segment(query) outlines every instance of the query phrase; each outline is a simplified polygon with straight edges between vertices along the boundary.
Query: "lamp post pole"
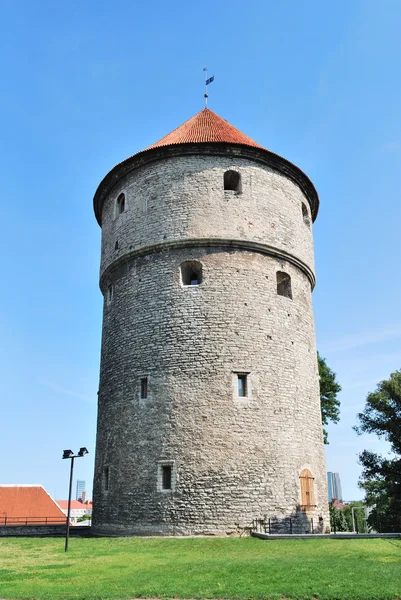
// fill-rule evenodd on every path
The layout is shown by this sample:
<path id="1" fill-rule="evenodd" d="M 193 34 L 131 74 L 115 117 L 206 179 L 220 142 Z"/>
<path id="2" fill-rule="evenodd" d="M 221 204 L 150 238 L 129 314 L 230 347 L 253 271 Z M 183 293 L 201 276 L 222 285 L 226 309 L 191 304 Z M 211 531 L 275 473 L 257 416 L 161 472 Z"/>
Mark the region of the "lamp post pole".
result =
<path id="1" fill-rule="evenodd" d="M 75 456 L 71 457 L 70 475 L 69 486 L 68 507 L 67 514 L 66 531 L 65 548 L 65 552 L 68 552 L 69 536 L 70 519 L 71 503 L 72 486 L 73 476 L 73 472 L 74 460 Z"/>
<path id="2" fill-rule="evenodd" d="M 66 552 L 68 551 L 70 522 L 71 502 L 72 489 L 73 473 L 74 459 L 78 457 L 82 457 L 89 452 L 85 447 L 81 447 L 77 455 L 76 455 L 70 450 L 64 450 L 62 459 L 71 459 L 69 487 L 68 504 L 66 526 L 65 551 Z"/>
<path id="3" fill-rule="evenodd" d="M 353 533 L 355 533 L 356 532 L 355 525 L 354 508 L 356 507 L 352 507 L 351 510 L 352 517 L 353 529 Z"/>

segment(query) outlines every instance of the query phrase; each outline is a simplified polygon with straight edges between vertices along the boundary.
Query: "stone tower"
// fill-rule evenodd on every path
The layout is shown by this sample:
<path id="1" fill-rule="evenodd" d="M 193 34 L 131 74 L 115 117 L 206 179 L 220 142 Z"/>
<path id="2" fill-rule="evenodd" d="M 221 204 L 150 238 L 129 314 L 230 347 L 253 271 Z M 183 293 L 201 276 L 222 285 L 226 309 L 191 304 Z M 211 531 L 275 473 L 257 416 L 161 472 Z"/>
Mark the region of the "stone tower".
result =
<path id="1" fill-rule="evenodd" d="M 158 142 L 115 166 L 100 183 L 94 198 L 95 215 L 103 230 L 100 283 L 104 305 L 94 490 L 93 530 L 104 534 L 233 534 L 270 520 L 271 531 L 311 531 L 328 531 L 327 484 L 321 421 L 315 336 L 311 294 L 315 283 L 312 226 L 318 210 L 318 196 L 310 180 L 299 168 L 250 139 L 207 108 Z"/>

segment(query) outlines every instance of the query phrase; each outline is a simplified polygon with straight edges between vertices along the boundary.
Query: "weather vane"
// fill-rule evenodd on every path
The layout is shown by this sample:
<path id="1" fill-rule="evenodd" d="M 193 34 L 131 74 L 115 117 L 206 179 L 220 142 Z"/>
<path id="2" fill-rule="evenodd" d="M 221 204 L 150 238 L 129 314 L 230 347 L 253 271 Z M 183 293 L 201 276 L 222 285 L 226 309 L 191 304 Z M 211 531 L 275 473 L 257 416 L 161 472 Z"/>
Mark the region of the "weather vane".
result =
<path id="1" fill-rule="evenodd" d="M 205 106 L 207 109 L 208 99 L 207 86 L 214 81 L 214 75 L 209 78 L 208 77 L 208 70 L 206 66 L 203 70 L 205 73 L 205 92 L 204 96 L 205 100 Z"/>

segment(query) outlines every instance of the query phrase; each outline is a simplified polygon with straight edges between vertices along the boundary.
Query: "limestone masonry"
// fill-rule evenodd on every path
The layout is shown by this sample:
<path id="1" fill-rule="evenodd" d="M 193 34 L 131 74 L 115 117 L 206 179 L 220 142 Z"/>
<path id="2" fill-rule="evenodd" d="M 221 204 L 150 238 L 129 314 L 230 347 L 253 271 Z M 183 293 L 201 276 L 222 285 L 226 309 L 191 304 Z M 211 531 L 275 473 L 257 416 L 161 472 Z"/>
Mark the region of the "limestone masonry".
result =
<path id="1" fill-rule="evenodd" d="M 303 532 L 329 530 L 327 490 L 312 302 L 314 271 L 312 224 L 318 209 L 318 196 L 309 179 L 297 167 L 259 145 L 206 108 L 158 143 L 118 164 L 102 181 L 94 197 L 95 213 L 103 232 L 100 283 L 104 304 L 94 491 L 93 529 L 95 533 L 128 535 L 235 534 L 270 525 L 271 532 Z"/>

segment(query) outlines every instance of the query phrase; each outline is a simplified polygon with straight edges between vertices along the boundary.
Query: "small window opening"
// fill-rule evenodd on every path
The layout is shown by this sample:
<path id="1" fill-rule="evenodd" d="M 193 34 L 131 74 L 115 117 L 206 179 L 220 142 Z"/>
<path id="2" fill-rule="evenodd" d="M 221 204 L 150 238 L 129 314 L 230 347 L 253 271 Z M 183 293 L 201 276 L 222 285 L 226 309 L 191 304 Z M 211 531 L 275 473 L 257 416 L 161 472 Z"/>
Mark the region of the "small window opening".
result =
<path id="1" fill-rule="evenodd" d="M 172 486 L 171 487 L 172 479 L 172 467 L 168 465 L 163 465 L 162 468 L 162 489 L 166 490 L 170 490 Z"/>
<path id="2" fill-rule="evenodd" d="M 122 193 L 118 196 L 116 204 L 116 210 L 117 216 L 125 211 L 125 195 L 126 194 Z"/>
<path id="3" fill-rule="evenodd" d="M 103 471 L 103 487 L 105 491 L 108 491 L 109 489 L 109 467 L 105 467 Z"/>
<path id="4" fill-rule="evenodd" d="M 109 304 L 112 302 L 114 294 L 114 288 L 112 284 L 108 286 L 107 291 L 107 303 Z"/>
<path id="5" fill-rule="evenodd" d="M 140 395 L 141 399 L 146 399 L 148 396 L 148 379 L 147 377 L 143 377 L 142 379 L 141 377 L 141 384 Z"/>
<path id="6" fill-rule="evenodd" d="M 248 393 L 247 386 L 247 375 L 245 374 L 239 374 L 237 375 L 238 381 L 238 396 L 241 397 L 247 397 Z"/>
<path id="7" fill-rule="evenodd" d="M 241 190 L 241 175 L 237 171 L 229 170 L 224 173 L 224 190 L 230 190 L 238 192 L 242 191 Z"/>
<path id="8" fill-rule="evenodd" d="M 115 250 L 118 250 L 119 246 L 119 244 L 117 240 L 115 243 Z"/>
<path id="9" fill-rule="evenodd" d="M 292 299 L 291 278 L 287 273 L 280 271 L 276 272 L 277 284 L 277 294 L 281 296 L 288 297 L 286 298 Z"/>
<path id="10" fill-rule="evenodd" d="M 191 261 L 182 264 L 180 268 L 181 268 L 181 275 L 182 285 L 187 286 L 196 286 L 200 284 L 202 280 L 202 267 L 201 263 L 195 261 Z"/>
<path id="11" fill-rule="evenodd" d="M 308 210 L 305 204 L 303 202 L 302 205 L 302 214 L 304 223 L 309 227 L 310 225 L 310 220 Z"/>
<path id="12" fill-rule="evenodd" d="M 300 475 L 301 497 L 301 505 L 304 509 L 315 506 L 314 493 L 314 479 L 310 470 L 304 469 Z"/>

